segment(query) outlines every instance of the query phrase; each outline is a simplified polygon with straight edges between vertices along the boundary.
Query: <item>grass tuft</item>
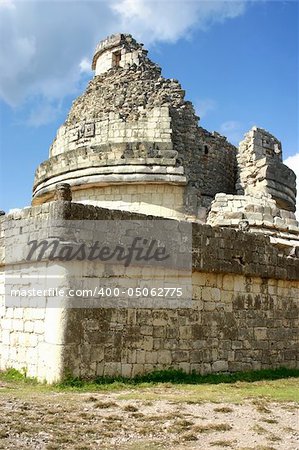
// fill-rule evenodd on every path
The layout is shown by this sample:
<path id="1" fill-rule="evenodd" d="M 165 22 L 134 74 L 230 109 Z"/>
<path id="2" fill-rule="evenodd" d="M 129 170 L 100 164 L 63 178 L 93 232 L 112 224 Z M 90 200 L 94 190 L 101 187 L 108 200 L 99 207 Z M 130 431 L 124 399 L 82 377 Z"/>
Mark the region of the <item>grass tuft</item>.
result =
<path id="1" fill-rule="evenodd" d="M 129 404 L 123 407 L 124 412 L 125 411 L 132 412 L 137 412 L 138 410 L 138 408 L 136 406 Z"/>
<path id="2" fill-rule="evenodd" d="M 123 388 L 129 385 L 137 385 L 142 387 L 142 384 L 151 384 L 164 383 L 167 387 L 167 383 L 178 384 L 188 384 L 192 385 L 203 384 L 233 384 L 239 382 L 251 382 L 267 380 L 275 380 L 299 377 L 299 369 L 290 369 L 283 367 L 275 369 L 267 369 L 256 371 L 228 373 L 221 373 L 202 375 L 194 372 L 190 373 L 186 373 L 181 370 L 174 370 L 172 369 L 152 372 L 147 374 L 137 376 L 133 378 L 117 377 L 97 377 L 91 380 L 87 380 L 82 378 L 67 375 L 62 382 L 55 384 L 54 387 L 61 389 L 85 390 L 95 386 L 102 387 L 103 390 L 110 390 Z M 37 384 L 37 380 L 26 376 L 26 371 L 21 372 L 13 368 L 0 372 L 0 380 L 5 381 L 14 381 L 23 382 L 31 384 Z"/>
<path id="3" fill-rule="evenodd" d="M 116 407 L 118 406 L 117 403 L 110 401 L 105 402 L 99 401 L 98 401 L 93 405 L 97 408 L 102 409 L 106 409 Z"/>
<path id="4" fill-rule="evenodd" d="M 221 424 L 212 424 L 200 425 L 196 425 L 193 427 L 193 431 L 199 433 L 207 433 L 221 431 L 230 431 L 232 428 L 232 426 L 228 424 L 224 423 L 219 423 Z"/>
<path id="5" fill-rule="evenodd" d="M 224 413 L 228 413 L 233 412 L 233 409 L 231 407 L 223 406 L 222 407 L 218 407 L 214 408 L 214 411 L 217 412 Z"/>

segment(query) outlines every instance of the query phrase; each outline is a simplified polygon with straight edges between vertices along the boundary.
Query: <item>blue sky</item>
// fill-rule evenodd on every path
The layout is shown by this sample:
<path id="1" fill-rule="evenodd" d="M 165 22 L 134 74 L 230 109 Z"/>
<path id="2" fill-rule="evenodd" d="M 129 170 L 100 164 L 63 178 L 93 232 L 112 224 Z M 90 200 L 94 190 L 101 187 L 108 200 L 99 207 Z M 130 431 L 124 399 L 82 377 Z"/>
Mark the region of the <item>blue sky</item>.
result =
<path id="1" fill-rule="evenodd" d="M 7 210 L 30 204 L 34 172 L 39 163 L 47 159 L 49 147 L 59 126 L 63 123 L 73 100 L 83 91 L 92 74 L 89 69 L 89 62 L 97 42 L 113 32 L 130 32 L 150 50 L 149 56 L 162 67 L 163 76 L 179 79 L 186 92 L 186 98 L 194 103 L 203 127 L 220 132 L 236 144 L 254 124 L 268 130 L 281 140 L 287 162 L 295 171 L 299 172 L 298 133 L 298 3 L 294 1 L 225 1 L 141 0 L 80 1 L 27 2 L 20 0 L 0 0 L 0 137 L 1 163 L 0 209 Z"/>

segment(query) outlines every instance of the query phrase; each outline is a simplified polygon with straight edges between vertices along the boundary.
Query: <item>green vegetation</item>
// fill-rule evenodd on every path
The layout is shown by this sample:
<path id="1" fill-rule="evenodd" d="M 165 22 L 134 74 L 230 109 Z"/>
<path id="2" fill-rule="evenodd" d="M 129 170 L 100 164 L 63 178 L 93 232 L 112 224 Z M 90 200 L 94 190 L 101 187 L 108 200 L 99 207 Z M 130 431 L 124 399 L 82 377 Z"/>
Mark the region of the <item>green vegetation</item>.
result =
<path id="1" fill-rule="evenodd" d="M 203 375 L 195 373 L 188 374 L 180 370 L 170 370 L 157 371 L 143 375 L 139 375 L 133 378 L 117 377 L 97 377 L 92 380 L 86 380 L 68 375 L 65 378 L 62 382 L 52 386 L 60 388 L 83 388 L 88 386 L 117 384 L 134 386 L 135 385 L 164 383 L 197 385 L 195 384 L 230 384 L 238 382 L 253 382 L 267 380 L 275 380 L 299 377 L 299 369 L 290 369 L 283 367 L 275 369 L 267 369 L 256 371 L 211 374 Z M 23 373 L 15 369 L 9 369 L 0 373 L 0 380 L 7 381 L 24 381 L 30 383 L 37 383 L 36 379 L 27 377 L 24 369 Z"/>
<path id="2" fill-rule="evenodd" d="M 27 377 L 25 368 L 22 372 L 21 372 L 15 369 L 11 368 L 4 371 L 0 372 L 0 380 L 3 381 L 20 381 L 25 382 L 31 384 L 35 384 L 38 382 L 33 378 Z"/>
<path id="3" fill-rule="evenodd" d="M 299 402 L 299 391 L 298 387 L 299 369 L 292 369 L 280 368 L 278 369 L 236 373 L 230 374 L 212 374 L 208 375 L 188 374 L 181 371 L 170 370 L 155 372 L 130 379 L 119 377 L 112 378 L 103 377 L 92 380 L 84 380 L 79 378 L 67 377 L 63 382 L 53 385 L 38 383 L 34 378 L 28 378 L 23 374 L 14 369 L 10 369 L 5 372 L 0 373 L 0 380 L 7 383 L 11 382 L 15 385 L 23 386 L 24 394 L 28 385 L 28 393 L 30 386 L 34 384 L 34 391 L 77 392 L 105 392 L 120 391 L 121 398 L 126 400 L 137 399 L 148 401 L 154 401 L 160 398 L 175 402 L 198 403 L 209 401 L 216 402 L 226 401 L 238 403 L 247 398 L 254 398 L 281 401 L 292 401 Z M 259 404 L 257 408 L 266 413 L 264 405 Z M 4 385 L 1 392 L 5 391 Z"/>
<path id="4" fill-rule="evenodd" d="M 299 369 L 289 369 L 282 367 L 277 369 L 266 369 L 257 371 L 213 374 L 202 375 L 195 373 L 188 374 L 180 370 L 169 370 L 157 371 L 143 375 L 139 375 L 131 379 L 120 377 L 96 377 L 92 382 L 77 378 L 67 376 L 63 382 L 58 384 L 59 387 L 67 387 L 84 388 L 87 384 L 105 385 L 119 383 L 126 385 L 139 385 L 145 383 L 161 383 L 184 384 L 228 384 L 242 381 L 247 382 L 252 382 L 266 380 L 275 380 L 293 377 L 299 377 Z"/>

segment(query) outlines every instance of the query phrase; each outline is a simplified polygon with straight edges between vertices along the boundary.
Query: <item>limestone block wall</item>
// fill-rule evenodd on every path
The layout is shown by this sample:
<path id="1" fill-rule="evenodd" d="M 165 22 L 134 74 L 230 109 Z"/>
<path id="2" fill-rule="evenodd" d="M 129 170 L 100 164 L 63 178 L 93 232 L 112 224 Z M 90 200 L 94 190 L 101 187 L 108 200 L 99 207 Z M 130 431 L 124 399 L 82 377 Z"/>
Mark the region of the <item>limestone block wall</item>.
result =
<path id="1" fill-rule="evenodd" d="M 28 374 L 50 381 L 59 379 L 66 373 L 72 373 L 77 376 L 92 377 L 98 375 L 118 375 L 131 376 L 153 370 L 171 367 L 187 371 L 194 370 L 201 373 L 257 369 L 282 366 L 298 367 L 298 353 L 299 261 L 297 257 L 289 258 L 281 256 L 276 248 L 270 244 L 269 238 L 227 228 L 215 228 L 205 225 L 193 224 L 193 247 L 192 302 L 180 308 L 180 298 L 176 299 L 175 307 L 125 307 L 57 309 L 53 308 L 8 308 L 1 305 L 1 364 L 0 368 L 14 367 L 26 370 Z M 147 217 L 139 214 L 103 209 L 88 205 L 59 201 L 19 211 L 3 219 L 10 222 L 10 231 L 16 235 L 16 244 L 26 243 L 26 229 L 20 230 L 22 218 L 38 217 L 74 220 L 86 218 L 94 220 L 133 220 Z M 61 266 L 66 276 L 62 278 L 65 287 L 70 285 L 71 274 L 76 275 L 76 268 L 66 261 Z M 83 268 L 90 281 L 97 282 L 97 274 L 93 279 L 87 263 Z M 15 275 L 20 269 L 16 263 Z M 132 279 L 137 274 L 133 270 Z"/>
<path id="2" fill-rule="evenodd" d="M 103 208 L 116 209 L 138 213 L 169 218 L 173 218 L 182 219 L 186 217 L 184 205 L 184 186 L 169 185 L 163 184 L 134 184 L 130 185 L 118 185 L 104 186 L 100 188 L 94 188 L 79 190 L 74 190 L 72 194 L 73 201 L 78 203 L 89 204 Z"/>
<path id="3" fill-rule="evenodd" d="M 138 65 L 143 61 L 148 51 L 142 49 L 143 45 L 136 42 L 130 35 L 117 34 L 111 36 L 98 44 L 96 49 L 92 64 L 92 67 L 95 71 L 95 75 L 99 75 L 116 66 L 121 67 L 129 66 L 133 64 Z"/>
<path id="4" fill-rule="evenodd" d="M 136 50 L 134 51 L 126 52 L 121 46 L 117 46 L 112 49 L 104 52 L 97 58 L 95 70 L 95 74 L 96 76 L 100 75 L 104 73 L 116 65 L 120 67 L 125 67 L 126 65 L 139 64 L 139 57 L 140 51 Z"/>
<path id="5" fill-rule="evenodd" d="M 71 310 L 68 319 L 66 338 L 67 342 L 64 357 L 64 365 L 76 376 L 87 377 L 120 375 L 129 377 L 155 370 L 173 368 L 205 374 L 213 372 L 254 370 L 284 366 L 291 368 L 298 367 L 298 317 L 299 285 L 298 281 L 287 281 L 229 274 L 219 274 L 211 272 L 194 272 L 192 277 L 193 289 L 193 308 L 159 309 L 123 309 Z"/>
<path id="6" fill-rule="evenodd" d="M 104 185 L 126 181 L 137 181 L 150 182 L 157 181 L 186 183 L 183 166 L 176 167 L 176 152 L 168 150 L 162 144 L 158 145 L 144 144 L 111 144 L 103 145 L 93 148 L 82 148 L 55 156 L 40 165 L 36 172 L 33 193 L 33 203 L 38 202 L 43 203 L 42 196 L 48 192 L 53 196 L 56 183 L 67 181 L 72 187 L 75 186 L 83 188 L 85 184 L 100 184 Z"/>
<path id="7" fill-rule="evenodd" d="M 2 279 L 6 276 L 3 271 L 0 275 L 0 287 L 1 291 L 0 298 L 0 370 L 5 370 L 9 368 L 14 368 L 29 376 L 36 377 L 40 380 L 45 380 L 52 382 L 62 377 L 64 372 L 62 364 L 64 323 L 64 311 L 61 309 L 56 309 L 48 307 L 46 298 L 31 299 L 31 306 L 23 307 L 18 306 L 12 307 L 6 307 L 4 301 L 5 289 L 9 289 L 9 281 Z M 14 268 L 14 276 L 24 274 L 24 267 Z M 35 280 L 32 284 L 35 288 L 39 287 Z M 17 288 L 19 284 L 15 284 L 11 287 Z M 45 285 L 41 282 L 40 287 Z"/>
<path id="8" fill-rule="evenodd" d="M 69 126 L 64 125 L 59 128 L 57 135 L 50 149 L 50 157 L 69 151 L 73 150 L 79 147 L 101 145 L 109 143 L 127 143 L 141 142 L 164 143 L 169 143 L 168 149 L 172 150 L 171 139 L 171 120 L 168 106 L 155 107 L 149 110 L 140 105 L 131 120 L 126 120 L 121 112 L 112 111 L 106 114 L 102 114 L 99 118 L 93 119 L 83 120 L 73 125 Z"/>
<path id="9" fill-rule="evenodd" d="M 92 377 L 99 375 L 115 375 L 132 376 L 157 369 L 173 367 L 187 371 L 194 370 L 202 373 L 256 369 L 281 366 L 298 367 L 298 336 L 299 268 L 298 259 L 289 259 L 279 256 L 277 249 L 271 246 L 265 236 L 256 236 L 229 229 L 215 229 L 195 224 L 193 228 L 193 300 L 190 308 L 138 308 L 86 310 L 80 309 L 70 311 L 64 364 L 77 376 Z"/>
<path id="10" fill-rule="evenodd" d="M 202 201 L 202 205 L 209 208 L 213 199 L 217 193 L 222 192 L 229 194 L 235 194 L 236 170 L 237 172 L 236 161 L 236 149 L 227 141 L 225 137 L 221 136 L 217 133 L 207 133 L 206 130 L 199 129 L 198 140 L 200 151 L 198 156 L 199 170 L 191 175 L 194 180 L 195 185 L 200 187 Z M 194 156 L 190 155 L 190 168 L 192 171 L 192 159 Z"/>

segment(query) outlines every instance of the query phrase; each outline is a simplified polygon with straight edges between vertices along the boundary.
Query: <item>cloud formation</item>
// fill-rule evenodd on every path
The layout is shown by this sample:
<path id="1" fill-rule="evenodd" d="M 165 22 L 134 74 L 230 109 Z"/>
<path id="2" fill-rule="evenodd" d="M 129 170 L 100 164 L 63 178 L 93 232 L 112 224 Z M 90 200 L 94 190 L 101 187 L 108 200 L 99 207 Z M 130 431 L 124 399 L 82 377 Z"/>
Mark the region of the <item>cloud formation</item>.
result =
<path id="1" fill-rule="evenodd" d="M 54 109 L 53 101 L 59 102 L 64 96 L 77 94 L 80 81 L 89 70 L 88 65 L 97 42 L 107 35 L 120 31 L 132 33 L 147 45 L 157 42 L 167 41 L 172 42 L 189 35 L 195 29 L 206 29 L 214 23 L 237 17 L 245 11 L 246 0 L 234 1 L 166 0 L 129 0 L 77 1 L 40 1 L 26 2 L 14 0 L 0 0 L 0 98 L 12 107 L 18 106 L 29 99 L 38 99 L 39 107 L 44 103 L 47 109 L 50 103 Z"/>
<path id="2" fill-rule="evenodd" d="M 296 154 L 289 157 L 285 160 L 284 159 L 284 164 L 285 164 L 289 167 L 295 172 L 297 179 L 297 195 L 296 214 L 297 219 L 299 222 L 299 197 L 298 193 L 299 189 L 299 153 L 296 153 Z"/>
<path id="3" fill-rule="evenodd" d="M 217 103 L 215 100 L 207 98 L 208 99 L 203 99 L 195 101 L 194 105 L 195 109 L 197 115 L 201 118 L 205 117 L 208 113 L 214 111 L 217 107 Z"/>
<path id="4" fill-rule="evenodd" d="M 112 10 L 118 14 L 122 28 L 133 30 L 135 35 L 139 38 L 145 39 L 148 43 L 154 41 L 167 41 L 174 42 L 189 33 L 193 28 L 206 29 L 215 22 L 220 22 L 236 17 L 245 12 L 245 1 L 221 1 L 213 0 L 209 1 L 195 0 L 191 1 L 181 0 L 164 1 L 134 0 L 118 0 L 112 2 Z"/>
<path id="5" fill-rule="evenodd" d="M 20 105 L 26 98 L 37 95 L 41 95 L 48 99 L 58 99 L 65 95 L 72 94 L 75 90 L 80 77 L 80 63 L 95 46 L 99 32 L 104 34 L 112 32 L 109 23 L 105 19 L 112 15 L 106 3 L 71 2 L 19 2 L 21 1 L 2 4 L 0 11 L 0 25 L 1 29 L 0 52 L 0 96 L 4 101 L 12 106 Z"/>
<path id="6" fill-rule="evenodd" d="M 245 131 L 241 123 L 237 121 L 233 120 L 232 120 L 224 122 L 220 126 L 220 131 L 223 135 L 227 137 L 230 142 L 235 145 L 238 146 L 239 142 L 243 139 Z"/>

